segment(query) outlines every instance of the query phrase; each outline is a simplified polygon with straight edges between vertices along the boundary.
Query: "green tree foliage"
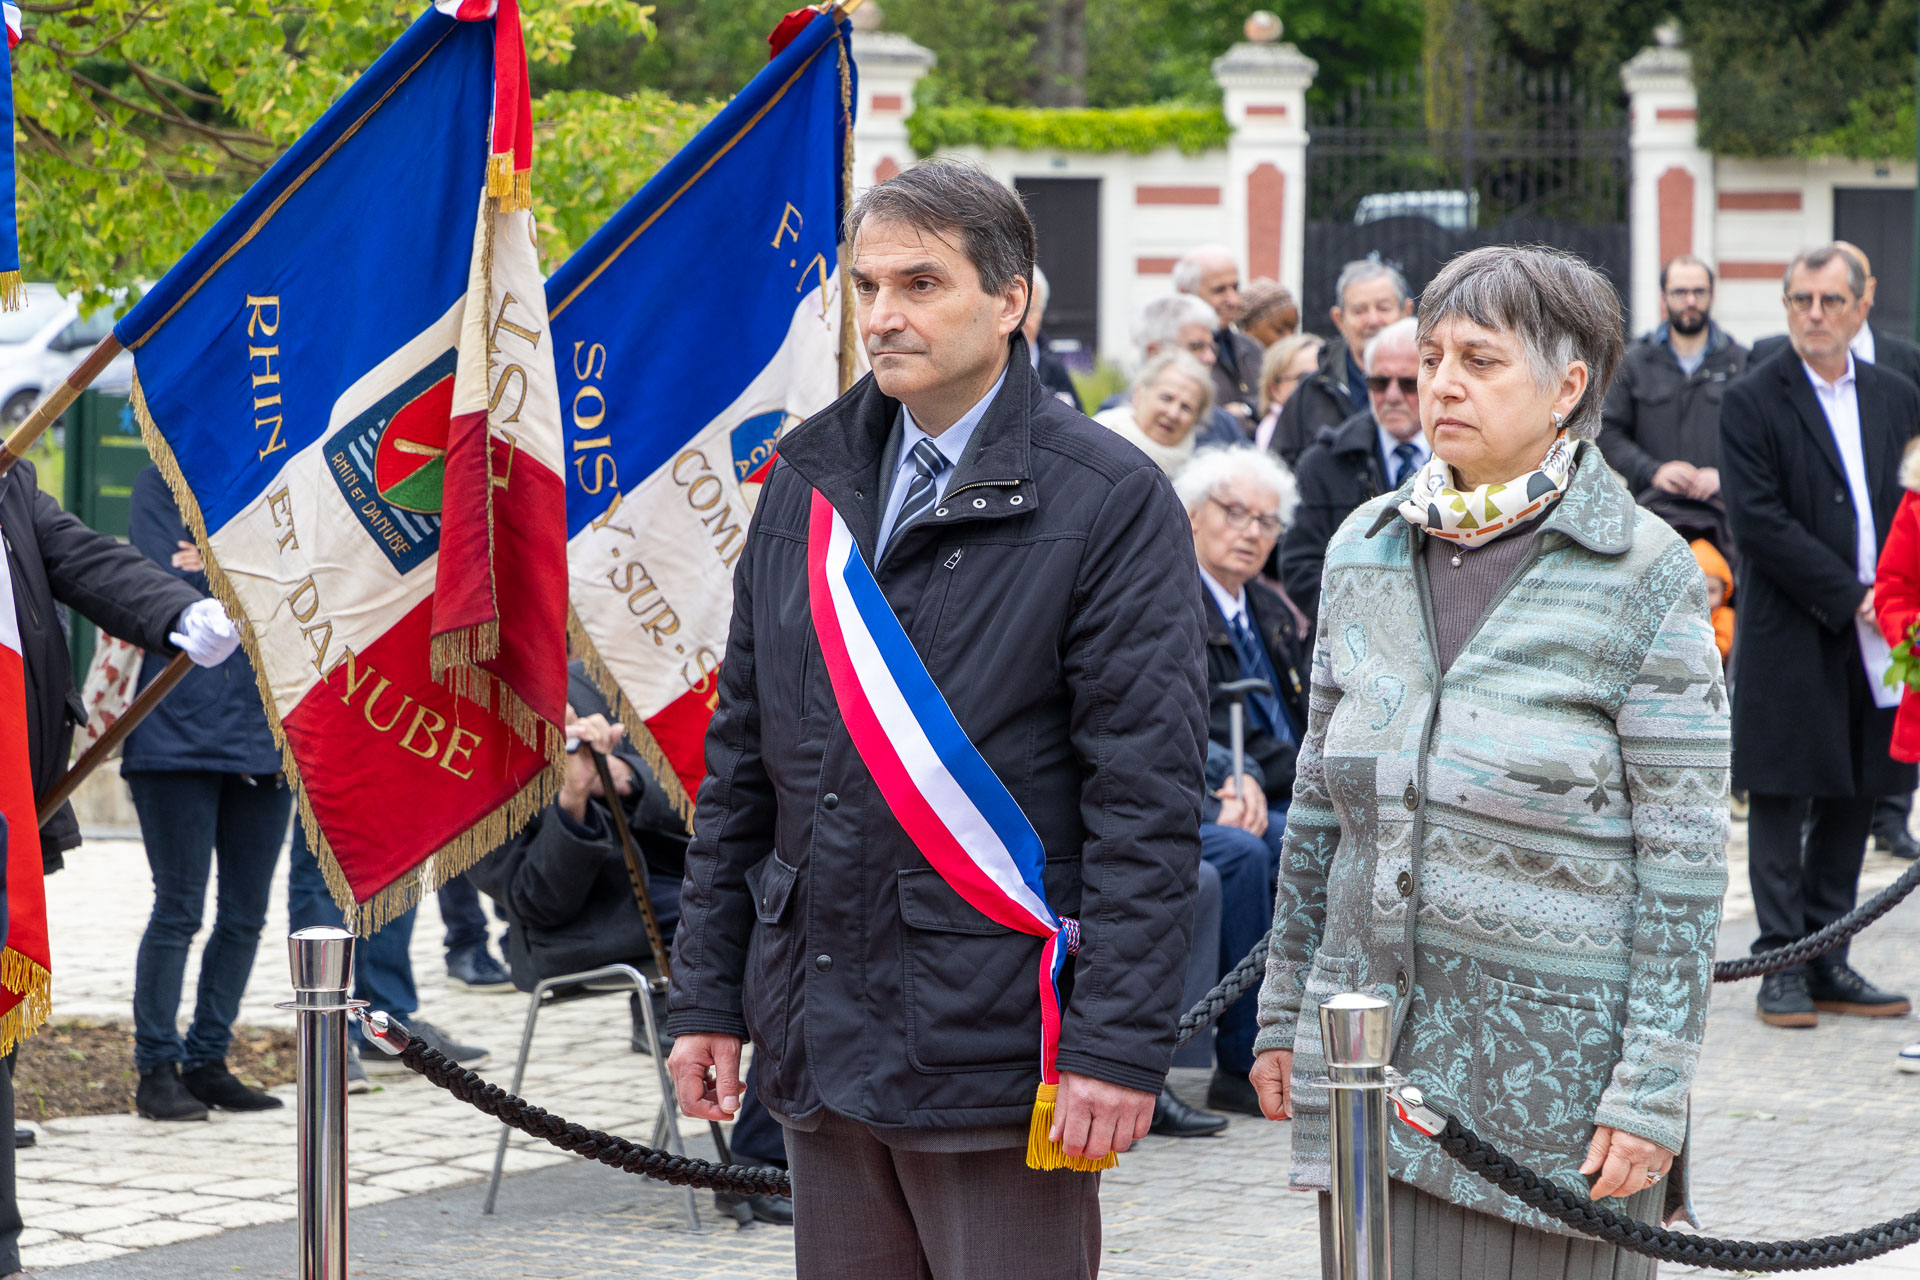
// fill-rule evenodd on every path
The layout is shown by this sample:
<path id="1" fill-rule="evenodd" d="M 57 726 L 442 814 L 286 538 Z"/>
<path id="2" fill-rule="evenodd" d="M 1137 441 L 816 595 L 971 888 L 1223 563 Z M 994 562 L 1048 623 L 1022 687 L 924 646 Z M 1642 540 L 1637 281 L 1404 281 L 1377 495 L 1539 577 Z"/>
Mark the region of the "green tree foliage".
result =
<path id="1" fill-rule="evenodd" d="M 22 241 L 29 275 L 98 294 L 114 285 L 161 275 L 423 10 L 418 0 L 40 0 L 26 0 L 26 38 L 13 56 Z M 686 109 L 655 95 L 622 102 L 587 92 L 537 104 L 535 192 L 543 222 L 562 228 L 558 240 L 571 245 L 626 197 L 649 162 L 693 123 Z M 542 0 L 523 9 L 528 55 L 535 65 L 564 65 L 581 24 L 609 22 L 630 35 L 647 32 L 647 10 L 626 0 Z"/>
<path id="2" fill-rule="evenodd" d="M 1700 99 L 1700 129 L 1704 145 L 1725 153 L 1760 156 L 1789 153 L 1842 154 L 1870 158 L 1913 155 L 1916 0 L 1691 0 L 1680 9 L 1685 45 L 1692 54 Z"/>
<path id="3" fill-rule="evenodd" d="M 922 104 L 908 121 L 910 142 L 921 155 L 960 146 L 1033 150 L 1146 153 L 1169 145 L 1192 155 L 1225 144 L 1230 131 L 1219 108 L 1170 106 L 1097 109 L 1000 107 L 972 104 L 946 106 Z"/>

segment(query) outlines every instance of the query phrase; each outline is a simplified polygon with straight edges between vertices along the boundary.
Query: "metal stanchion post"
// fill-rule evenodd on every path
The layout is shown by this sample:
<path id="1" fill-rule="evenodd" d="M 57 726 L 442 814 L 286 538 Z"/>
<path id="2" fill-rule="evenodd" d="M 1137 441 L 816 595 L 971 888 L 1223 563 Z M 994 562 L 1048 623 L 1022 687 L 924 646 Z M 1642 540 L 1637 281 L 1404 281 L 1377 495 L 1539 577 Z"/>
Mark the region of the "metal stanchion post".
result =
<path id="1" fill-rule="evenodd" d="M 299 1280 L 347 1280 L 346 1236 L 346 1065 L 348 1012 L 366 1003 L 347 999 L 352 970 L 354 935 L 341 927 L 312 927 L 292 933 L 288 941 L 294 1000 L 277 1006 L 297 1013 L 297 1120 Z"/>
<path id="2" fill-rule="evenodd" d="M 1333 1247 L 1334 1273 L 1341 1280 L 1391 1280 L 1386 1150 L 1387 1138 L 1387 1071 L 1391 1047 L 1392 1005 L 1376 996 L 1345 992 L 1321 1004 L 1318 1013 L 1329 1074 L 1321 1083 L 1331 1093 L 1331 1213 L 1334 1229 Z"/>

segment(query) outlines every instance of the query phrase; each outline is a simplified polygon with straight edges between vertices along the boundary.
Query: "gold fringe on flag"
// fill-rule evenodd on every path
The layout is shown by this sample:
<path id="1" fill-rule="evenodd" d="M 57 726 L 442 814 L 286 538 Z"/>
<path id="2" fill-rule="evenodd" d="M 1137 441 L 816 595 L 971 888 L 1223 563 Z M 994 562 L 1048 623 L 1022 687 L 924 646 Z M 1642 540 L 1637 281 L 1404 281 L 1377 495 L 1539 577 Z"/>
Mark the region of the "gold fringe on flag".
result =
<path id="1" fill-rule="evenodd" d="M 51 1017 L 51 975 L 49 969 L 9 946 L 0 955 L 0 986 L 20 998 L 20 1002 L 0 1017 L 0 1057 L 10 1053 Z"/>
<path id="2" fill-rule="evenodd" d="M 199 550 L 214 593 L 235 623 L 255 675 L 270 730 L 282 754 L 283 771 L 294 793 L 308 841 L 333 898 L 351 930 L 365 938 L 410 909 L 427 894 L 460 875 L 507 840 L 558 795 L 564 771 L 564 738 L 559 727 L 547 725 L 503 689 L 501 715 L 530 745 L 538 742 L 534 726 L 545 727 L 547 765 L 516 793 L 461 834 L 362 903 L 357 901 L 318 822 L 265 675 L 256 633 L 227 574 L 210 547 L 202 511 L 166 439 L 153 422 L 136 369 L 131 390 L 132 407 L 146 447 L 168 485 Z M 7 1044 L 8 1029 L 30 1001 L 0 1019 L 0 1045 Z M 47 995 L 39 1021 L 50 1015 L 50 999 Z M 6 960 L 0 960 L 0 983 L 6 982 Z M 39 1023 L 28 1018 L 28 1031 Z"/>
<path id="3" fill-rule="evenodd" d="M 487 196 L 499 199 L 504 199 L 512 196 L 514 189 L 513 155 L 511 151 L 490 154 L 487 163 L 485 192 Z"/>
<path id="4" fill-rule="evenodd" d="M 1079 1157 L 1069 1157 L 1060 1143 L 1050 1137 L 1056 1109 L 1058 1085 L 1043 1082 L 1038 1085 L 1035 1105 L 1030 1122 L 1026 1159 L 1029 1168 L 1042 1171 L 1061 1169 L 1080 1172 L 1098 1172 L 1118 1166 L 1118 1157 L 1113 1151 L 1097 1161 Z"/>
<path id="5" fill-rule="evenodd" d="M 635 707 L 625 696 L 612 672 L 601 656 L 577 614 L 569 604 L 568 633 L 572 655 L 582 661 L 591 682 L 606 698 L 617 722 L 624 726 L 627 740 L 654 772 L 676 812 L 691 834 L 695 799 L 688 794 L 667 756 Z"/>
<path id="6" fill-rule="evenodd" d="M 0 309 L 10 312 L 19 310 L 23 307 L 25 300 L 24 285 L 22 271 L 16 270 L 0 272 Z"/>
<path id="7" fill-rule="evenodd" d="M 844 395 L 859 377 L 859 345 L 850 275 L 850 245 L 843 240 L 839 247 L 840 325 L 838 360 L 839 392 Z M 840 178 L 840 205 L 843 210 L 852 202 L 854 189 L 854 160 L 852 82 L 850 59 L 846 39 L 843 35 L 837 40 L 842 118 L 846 122 L 842 146 L 843 160 Z M 851 7 L 842 6 L 850 13 Z"/>

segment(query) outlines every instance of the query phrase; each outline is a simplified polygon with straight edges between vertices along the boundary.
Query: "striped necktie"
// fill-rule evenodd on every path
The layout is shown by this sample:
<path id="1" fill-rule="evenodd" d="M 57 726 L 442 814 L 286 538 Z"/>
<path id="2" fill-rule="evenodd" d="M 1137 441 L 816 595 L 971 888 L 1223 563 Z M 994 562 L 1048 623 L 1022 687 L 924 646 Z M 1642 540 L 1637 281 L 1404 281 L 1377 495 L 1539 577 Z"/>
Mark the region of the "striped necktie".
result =
<path id="1" fill-rule="evenodd" d="M 896 520 L 888 545 L 895 541 L 906 528 L 933 506 L 936 500 L 936 479 L 949 465 L 948 460 L 931 439 L 924 438 L 915 444 L 909 455 L 915 470 Z"/>
<path id="2" fill-rule="evenodd" d="M 1393 451 L 1393 457 L 1395 464 L 1391 481 L 1391 487 L 1397 490 L 1418 467 L 1418 448 L 1410 440 L 1397 445 Z"/>

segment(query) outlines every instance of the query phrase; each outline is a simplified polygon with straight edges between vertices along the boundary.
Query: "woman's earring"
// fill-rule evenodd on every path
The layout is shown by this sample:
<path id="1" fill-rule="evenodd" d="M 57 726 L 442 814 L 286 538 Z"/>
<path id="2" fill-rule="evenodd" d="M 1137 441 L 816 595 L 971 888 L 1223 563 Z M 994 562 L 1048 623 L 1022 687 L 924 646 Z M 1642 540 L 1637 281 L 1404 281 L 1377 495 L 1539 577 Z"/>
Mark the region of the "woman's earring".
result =
<path id="1" fill-rule="evenodd" d="M 1563 421 L 1564 415 L 1559 413 L 1553 413 L 1552 416 L 1553 427 L 1557 433 L 1560 429 Z"/>

